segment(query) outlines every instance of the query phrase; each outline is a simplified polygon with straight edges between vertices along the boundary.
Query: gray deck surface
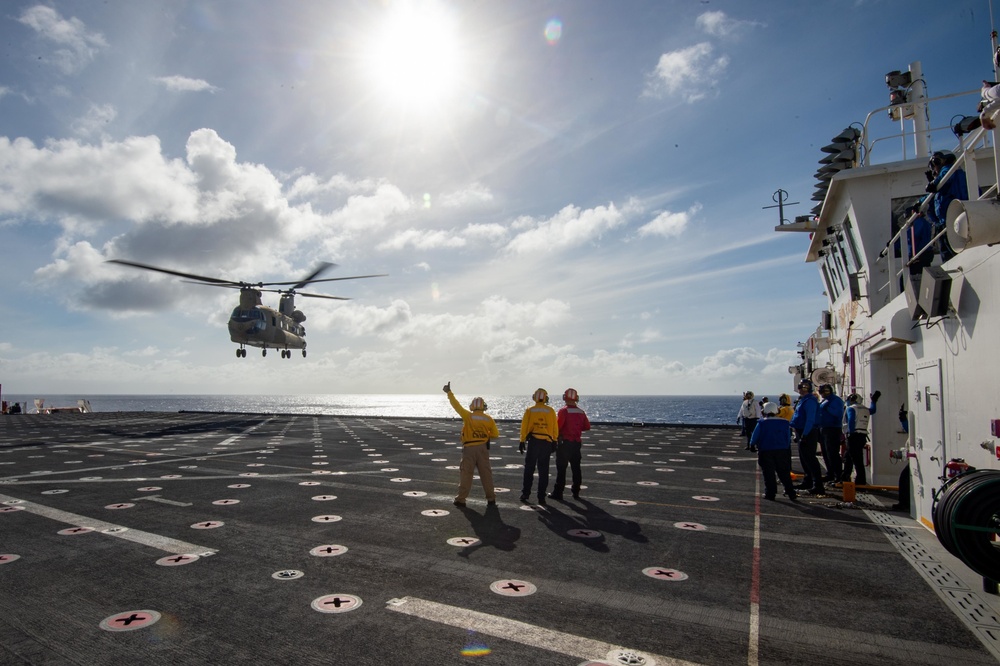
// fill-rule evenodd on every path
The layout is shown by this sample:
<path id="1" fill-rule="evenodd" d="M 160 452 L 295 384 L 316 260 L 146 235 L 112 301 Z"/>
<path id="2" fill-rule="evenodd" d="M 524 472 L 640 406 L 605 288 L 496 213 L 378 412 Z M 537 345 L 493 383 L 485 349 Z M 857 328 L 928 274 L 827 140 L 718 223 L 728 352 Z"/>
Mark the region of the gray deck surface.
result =
<path id="1" fill-rule="evenodd" d="M 902 514 L 837 507 L 837 497 L 761 500 L 756 462 L 735 430 L 725 428 L 597 426 L 585 436 L 583 496 L 543 507 L 519 503 L 522 472 L 515 423 L 500 423 L 501 439 L 490 450 L 499 503 L 488 509 L 477 480 L 466 508 L 456 508 L 460 421 L 289 415 L 123 413 L 0 417 L 0 664 L 511 664 L 567 666 L 585 663 L 636 664 L 996 664 L 991 641 L 1000 636 L 993 605 L 959 573 L 944 591 L 931 586 L 917 569 L 954 566 L 927 531 Z M 971 627 L 948 596 L 970 600 L 982 618 Z M 905 557 L 896 545 L 910 541 L 928 553 Z"/>

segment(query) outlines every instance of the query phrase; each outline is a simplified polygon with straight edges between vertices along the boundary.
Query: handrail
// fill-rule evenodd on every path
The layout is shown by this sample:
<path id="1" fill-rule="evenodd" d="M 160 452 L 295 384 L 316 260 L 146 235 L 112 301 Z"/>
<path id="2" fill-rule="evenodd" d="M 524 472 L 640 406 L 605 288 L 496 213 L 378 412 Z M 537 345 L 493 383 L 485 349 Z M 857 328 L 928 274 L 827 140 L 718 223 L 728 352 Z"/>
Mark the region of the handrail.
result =
<path id="1" fill-rule="evenodd" d="M 894 104 L 874 109 L 868 113 L 862 126 L 862 130 L 860 143 L 864 150 L 864 154 L 861 161 L 861 166 L 870 166 L 871 147 L 880 139 L 877 139 L 870 144 L 868 142 L 868 125 L 874 114 L 886 111 L 895 108 L 901 109 L 908 106 L 926 105 L 932 102 L 969 95 L 982 93 L 980 88 L 968 91 L 955 93 L 934 97 L 924 98 L 918 101 L 899 104 Z M 914 132 L 904 132 L 898 135 L 904 138 L 916 134 L 915 130 Z M 939 131 L 928 129 L 924 132 Z"/>

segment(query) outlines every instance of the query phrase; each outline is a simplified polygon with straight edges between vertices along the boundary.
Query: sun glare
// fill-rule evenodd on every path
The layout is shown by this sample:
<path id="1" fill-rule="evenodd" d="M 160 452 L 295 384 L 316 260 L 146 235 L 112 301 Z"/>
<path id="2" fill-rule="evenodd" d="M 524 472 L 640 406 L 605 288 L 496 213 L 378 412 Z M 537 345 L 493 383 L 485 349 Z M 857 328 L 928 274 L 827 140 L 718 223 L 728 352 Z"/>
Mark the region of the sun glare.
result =
<path id="1" fill-rule="evenodd" d="M 456 32 L 453 20 L 443 8 L 435 4 L 425 3 L 418 5 L 408 3 L 393 6 L 383 24 L 373 37 L 369 45 L 366 60 L 368 75 L 380 94 L 392 103 L 404 105 L 409 108 L 428 109 L 447 100 L 455 91 L 460 75 L 460 57 Z"/>

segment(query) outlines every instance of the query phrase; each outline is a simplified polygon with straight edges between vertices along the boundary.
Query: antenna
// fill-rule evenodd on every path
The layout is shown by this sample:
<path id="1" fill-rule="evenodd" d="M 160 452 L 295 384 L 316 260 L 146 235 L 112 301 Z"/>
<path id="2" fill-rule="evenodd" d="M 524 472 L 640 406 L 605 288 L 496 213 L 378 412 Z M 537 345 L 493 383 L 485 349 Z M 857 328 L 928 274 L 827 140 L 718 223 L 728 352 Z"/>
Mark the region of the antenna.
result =
<path id="1" fill-rule="evenodd" d="M 788 193 L 784 189 L 779 189 L 772 195 L 772 200 L 776 202 L 776 205 L 762 207 L 761 209 L 778 208 L 779 216 L 779 225 L 787 224 L 788 222 L 784 217 L 784 212 L 783 210 L 785 205 L 796 205 L 800 202 L 793 202 L 787 203 Z"/>

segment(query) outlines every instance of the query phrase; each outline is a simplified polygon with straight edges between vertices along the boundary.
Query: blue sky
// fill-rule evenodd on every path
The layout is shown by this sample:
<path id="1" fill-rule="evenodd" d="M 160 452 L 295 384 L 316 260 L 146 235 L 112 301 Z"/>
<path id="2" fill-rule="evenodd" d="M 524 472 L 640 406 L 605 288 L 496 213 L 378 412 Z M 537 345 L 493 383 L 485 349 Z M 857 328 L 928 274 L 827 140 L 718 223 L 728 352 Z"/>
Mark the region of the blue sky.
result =
<path id="1" fill-rule="evenodd" d="M 921 59 L 931 96 L 971 89 L 992 76 L 989 5 L 983 0 L 684 1 L 325 2 L 217 1 L 9 2 L 0 11 L 4 66 L 0 70 L 0 380 L 6 393 L 427 393 L 450 379 L 462 393 L 529 394 L 537 386 L 596 394 L 767 394 L 789 389 L 797 345 L 815 329 L 826 300 L 802 235 L 774 233 L 777 210 L 764 210 L 779 187 L 791 194 L 786 219 L 809 212 L 821 145 L 888 99 L 883 75 Z M 248 281 L 297 279 L 322 260 L 338 263 L 337 276 L 388 272 L 389 277 L 314 288 L 352 301 L 302 300 L 310 356 L 237 358 L 225 327 L 236 294 L 104 264 L 107 258 L 128 259 L 205 275 Z M 933 148 L 952 148 L 946 135 Z"/>

